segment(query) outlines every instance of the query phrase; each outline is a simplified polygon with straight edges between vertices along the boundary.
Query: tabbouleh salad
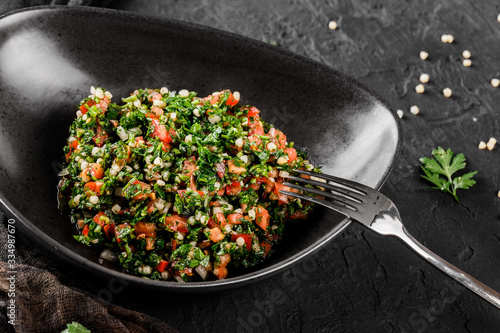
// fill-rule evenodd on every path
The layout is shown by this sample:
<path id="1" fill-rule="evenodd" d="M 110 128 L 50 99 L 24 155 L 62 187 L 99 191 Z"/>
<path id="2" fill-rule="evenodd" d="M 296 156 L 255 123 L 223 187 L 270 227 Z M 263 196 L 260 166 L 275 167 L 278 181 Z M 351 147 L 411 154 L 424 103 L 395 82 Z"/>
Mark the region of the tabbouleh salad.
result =
<path id="1" fill-rule="evenodd" d="M 177 93 L 166 88 L 137 90 L 117 104 L 111 102 L 112 94 L 104 89 L 92 87 L 90 96 L 81 101 L 64 150 L 66 162 L 59 186 L 59 199 L 61 206 L 69 208 L 72 221 L 80 232 L 73 238 L 86 245 L 106 248 L 128 272 L 147 278 L 157 280 L 197 281 L 209 279 L 224 279 L 232 267 L 249 267 L 262 261 L 271 254 L 289 219 L 306 219 L 314 205 L 282 194 L 280 190 L 297 191 L 283 185 L 284 179 L 295 169 L 318 171 L 308 162 L 304 151 L 297 151 L 282 132 L 264 122 L 259 116 L 260 111 L 255 106 L 239 105 L 240 93 L 227 90 L 214 93 L 204 98 L 197 97 L 195 92 L 182 90 Z"/>

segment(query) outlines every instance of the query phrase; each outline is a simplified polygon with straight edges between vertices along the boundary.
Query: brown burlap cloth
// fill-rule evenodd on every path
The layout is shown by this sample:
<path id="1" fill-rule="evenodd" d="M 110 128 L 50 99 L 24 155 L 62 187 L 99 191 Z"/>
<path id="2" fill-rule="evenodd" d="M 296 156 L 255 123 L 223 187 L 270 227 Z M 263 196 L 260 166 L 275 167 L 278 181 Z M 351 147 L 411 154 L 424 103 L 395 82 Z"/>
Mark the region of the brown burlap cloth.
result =
<path id="1" fill-rule="evenodd" d="M 10 283 L 9 278 L 12 274 L 8 273 L 10 269 L 7 263 L 7 231 L 6 220 L 0 211 L 0 332 L 60 332 L 66 328 L 66 324 L 75 321 L 83 325 L 93 332 L 177 332 L 172 328 L 154 317 L 111 304 L 106 304 L 95 296 L 78 289 L 69 281 L 59 274 L 47 256 L 35 247 L 31 246 L 28 240 L 16 231 L 15 300 L 16 317 L 14 327 L 9 323 L 8 308 L 11 297 L 9 297 Z M 0 15 L 13 10 L 36 5 L 75 5 L 106 6 L 114 0 L 0 0 Z"/>
<path id="2" fill-rule="evenodd" d="M 103 301 L 97 297 L 79 289 L 61 273 L 59 273 L 53 260 L 45 253 L 34 246 L 20 233 L 16 230 L 15 239 L 15 272 L 14 290 L 11 289 L 10 280 L 12 268 L 8 266 L 7 220 L 0 211 L 0 332 L 61 332 L 67 324 L 75 321 L 83 325 L 92 332 L 178 332 L 168 325 L 153 317 L 115 305 Z M 10 299 L 14 299 L 16 313 L 14 326 L 9 323 L 9 305 Z M 15 297 L 8 296 L 10 291 L 15 291 Z"/>

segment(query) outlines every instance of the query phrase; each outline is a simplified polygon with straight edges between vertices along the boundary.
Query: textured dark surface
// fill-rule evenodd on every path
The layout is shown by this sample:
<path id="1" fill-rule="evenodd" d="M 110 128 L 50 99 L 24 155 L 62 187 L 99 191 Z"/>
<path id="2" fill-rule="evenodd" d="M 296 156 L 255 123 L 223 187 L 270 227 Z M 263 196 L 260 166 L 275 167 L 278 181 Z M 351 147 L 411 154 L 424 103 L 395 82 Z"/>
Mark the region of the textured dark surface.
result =
<path id="1" fill-rule="evenodd" d="M 408 229 L 418 240 L 441 256 L 495 289 L 500 290 L 500 202 L 495 194 L 500 190 L 499 149 L 484 151 L 476 149 L 478 142 L 492 136 L 500 138 L 499 115 L 500 90 L 491 87 L 489 80 L 500 73 L 500 24 L 496 20 L 500 5 L 492 1 L 471 2 L 461 1 L 370 2 L 354 1 L 259 1 L 227 0 L 214 3 L 207 1 L 161 1 L 131 0 L 117 2 L 114 7 L 203 24 L 261 40 L 277 42 L 280 46 L 324 63 L 353 76 L 382 95 L 396 108 L 403 109 L 404 150 L 398 164 L 381 192 L 394 199 Z M 257 332 L 273 331 L 310 332 L 497 332 L 500 325 L 500 312 L 451 280 L 408 250 L 396 240 L 375 235 L 353 224 L 349 229 L 318 253 L 288 271 L 262 283 L 229 294 L 194 297 L 137 295 L 132 301 L 128 292 L 112 288 L 113 302 L 153 314 L 184 332 L 226 331 Z M 468 168 L 479 171 L 476 186 L 459 194 L 462 204 L 457 204 L 451 197 L 433 190 L 420 178 L 418 157 L 428 156 L 439 145 L 464 153 L 468 158 Z M 426 93 L 418 96 L 413 89 L 423 71 L 431 76 Z M 466 68 L 461 65 L 463 49 L 471 50 L 473 67 Z M 455 41 L 452 45 L 439 42 L 443 33 L 453 33 Z M 98 294 L 102 286 L 90 282 L 80 287 Z M 453 90 L 453 98 L 445 99 L 440 91 L 447 86 Z M 419 105 L 421 114 L 415 117 L 407 111 L 411 105 Z M 333 19 L 339 22 L 339 29 L 331 32 L 326 25 Z M 427 50 L 431 55 L 425 63 L 418 56 L 420 50 Z"/>

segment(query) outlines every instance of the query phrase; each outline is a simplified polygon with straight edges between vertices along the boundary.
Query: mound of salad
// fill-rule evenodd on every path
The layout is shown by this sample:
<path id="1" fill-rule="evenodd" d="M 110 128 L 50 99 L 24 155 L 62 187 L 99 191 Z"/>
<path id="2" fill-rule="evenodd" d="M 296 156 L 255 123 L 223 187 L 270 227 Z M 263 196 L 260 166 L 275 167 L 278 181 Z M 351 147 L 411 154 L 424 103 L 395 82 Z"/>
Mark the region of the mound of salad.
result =
<path id="1" fill-rule="evenodd" d="M 278 242 L 289 219 L 305 219 L 313 208 L 313 204 L 281 194 L 279 190 L 296 191 L 282 184 L 294 169 L 320 171 L 307 161 L 305 152 L 296 150 L 281 131 L 265 123 L 259 116 L 260 112 L 255 106 L 239 105 L 240 93 L 224 90 L 200 99 L 195 92 L 182 90 L 177 93 L 166 88 L 136 90 L 118 104 L 112 103 L 112 94 L 104 89 L 92 87 L 90 96 L 81 101 L 64 150 L 66 160 L 59 185 L 59 201 L 61 207 L 69 209 L 71 219 L 79 231 L 73 238 L 86 245 L 104 248 L 105 258 L 118 261 L 129 273 L 156 280 L 199 281 L 209 279 L 225 279 L 230 268 L 245 268 L 261 262 L 273 252 L 273 246 Z"/>

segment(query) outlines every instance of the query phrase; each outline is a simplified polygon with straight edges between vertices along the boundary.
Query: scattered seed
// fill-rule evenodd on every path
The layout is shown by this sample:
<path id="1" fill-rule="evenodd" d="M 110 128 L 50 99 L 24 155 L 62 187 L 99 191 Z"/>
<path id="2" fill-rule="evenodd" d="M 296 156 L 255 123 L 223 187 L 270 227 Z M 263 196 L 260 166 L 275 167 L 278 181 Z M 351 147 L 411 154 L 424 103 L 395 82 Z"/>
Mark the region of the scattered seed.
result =
<path id="1" fill-rule="evenodd" d="M 444 89 L 443 90 L 443 95 L 448 98 L 452 96 L 452 90 L 450 88 L 446 88 Z"/>
<path id="2" fill-rule="evenodd" d="M 470 67 L 472 63 L 470 59 L 464 59 L 463 62 L 463 66 L 468 67 Z"/>
<path id="3" fill-rule="evenodd" d="M 332 30 L 336 30 L 338 27 L 338 25 L 336 21 L 330 21 L 328 25 L 329 29 Z"/>
<path id="4" fill-rule="evenodd" d="M 426 60 L 427 59 L 429 55 L 428 52 L 425 51 L 421 51 L 419 55 L 422 60 Z"/>
<path id="5" fill-rule="evenodd" d="M 415 87 L 415 91 L 420 94 L 424 93 L 425 89 L 423 85 L 421 84 L 420 84 Z"/>
<path id="6" fill-rule="evenodd" d="M 497 195 L 500 199 L 500 190 L 497 194 Z M 500 15 L 499 16 L 500 18 Z M 499 21 L 500 21 L 500 20 L 499 19 Z"/>
<path id="7" fill-rule="evenodd" d="M 482 150 L 486 148 L 486 143 L 483 141 L 481 141 L 478 146 L 478 148 Z"/>
<path id="8" fill-rule="evenodd" d="M 418 107 L 417 106 L 413 106 L 410 108 L 410 112 L 415 115 L 419 114 L 419 112 L 420 112 Z"/>
<path id="9" fill-rule="evenodd" d="M 453 43 L 454 39 L 455 38 L 451 35 L 449 34 L 445 34 L 441 36 L 441 41 L 444 43 Z"/>
<path id="10" fill-rule="evenodd" d="M 397 115 L 398 113 L 399 118 L 402 118 L 404 113 L 403 114 L 403 110 L 399 110 L 401 109 L 397 110 Z"/>
<path id="11" fill-rule="evenodd" d="M 493 78 L 491 81 L 491 85 L 496 88 L 497 87 L 500 85 L 500 79 L 496 78 Z"/>
<path id="12" fill-rule="evenodd" d="M 500 22 L 500 13 L 497 17 L 497 21 Z"/>
<path id="13" fill-rule="evenodd" d="M 471 55 L 470 51 L 466 50 L 465 49 L 462 53 L 462 55 L 465 59 L 469 59 L 471 56 Z"/>
<path id="14" fill-rule="evenodd" d="M 430 78 L 428 74 L 427 74 L 424 73 L 420 75 L 420 79 L 419 77 L 420 82 L 424 83 L 428 83 Z"/>
<path id="15" fill-rule="evenodd" d="M 491 151 L 495 146 L 497 142 L 497 141 L 494 137 L 490 138 L 486 145 L 487 149 Z"/>

